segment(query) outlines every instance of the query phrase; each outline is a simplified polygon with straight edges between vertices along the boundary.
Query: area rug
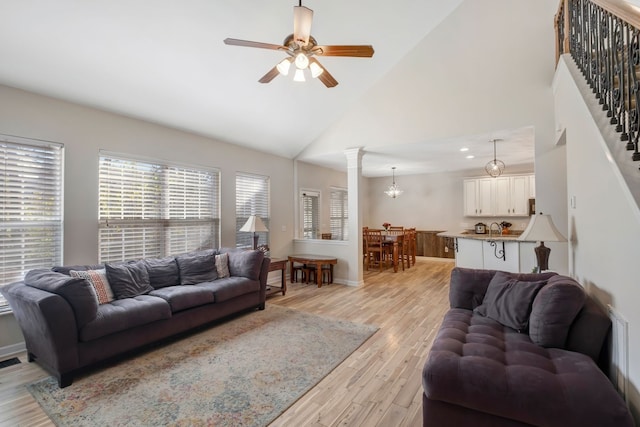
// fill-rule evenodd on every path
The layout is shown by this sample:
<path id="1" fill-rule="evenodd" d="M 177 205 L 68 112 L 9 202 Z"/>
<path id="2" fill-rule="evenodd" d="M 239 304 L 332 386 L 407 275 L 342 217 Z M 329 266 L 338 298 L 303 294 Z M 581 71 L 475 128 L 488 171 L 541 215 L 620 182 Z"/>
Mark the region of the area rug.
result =
<path id="1" fill-rule="evenodd" d="M 60 390 L 52 376 L 26 387 L 57 426 L 265 426 L 276 418 L 352 353 L 376 331 L 377 327 L 322 317 L 268 304 L 265 310 L 252 312 L 106 368 L 94 371 L 75 379 L 71 386 Z"/>

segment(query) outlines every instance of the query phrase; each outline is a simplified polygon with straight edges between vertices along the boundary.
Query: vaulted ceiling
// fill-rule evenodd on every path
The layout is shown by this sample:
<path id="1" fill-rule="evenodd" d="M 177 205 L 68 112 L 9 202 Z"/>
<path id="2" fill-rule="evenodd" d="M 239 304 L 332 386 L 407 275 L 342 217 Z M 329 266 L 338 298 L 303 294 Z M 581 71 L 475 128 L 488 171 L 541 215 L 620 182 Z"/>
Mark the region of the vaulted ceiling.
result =
<path id="1" fill-rule="evenodd" d="M 553 17 L 558 0 L 436 0 L 380 2 L 306 0 L 303 5 L 315 10 L 311 32 L 320 44 L 372 44 L 376 52 L 372 58 L 320 57 L 320 61 L 340 83 L 329 90 L 318 80 L 294 83 L 290 76 L 279 76 L 267 85 L 257 81 L 285 56 L 282 52 L 224 45 L 226 37 L 280 44 L 293 30 L 293 7 L 299 3 L 288 0 L 250 1 L 212 0 L 134 0 L 57 1 L 31 0 L 0 0 L 3 17 L 0 33 L 0 84 L 11 86 L 201 134 L 219 140 L 338 169 L 346 167 L 344 148 L 363 147 L 363 173 L 368 176 L 388 175 L 392 165 L 399 174 L 481 169 L 494 156 L 490 139 L 498 138 L 498 157 L 509 164 L 533 163 L 534 138 L 553 138 L 553 119 L 551 89 L 554 56 Z M 464 146 L 471 150 L 465 154 L 458 150 Z"/>

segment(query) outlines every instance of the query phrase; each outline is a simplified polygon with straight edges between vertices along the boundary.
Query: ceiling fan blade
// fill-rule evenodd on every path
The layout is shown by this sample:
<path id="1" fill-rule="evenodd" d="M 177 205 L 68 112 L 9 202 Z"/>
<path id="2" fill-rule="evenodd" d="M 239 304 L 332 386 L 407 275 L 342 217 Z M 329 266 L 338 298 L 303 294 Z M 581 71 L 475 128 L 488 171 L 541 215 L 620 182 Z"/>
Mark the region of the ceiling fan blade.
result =
<path id="1" fill-rule="evenodd" d="M 330 46 L 317 46 L 313 49 L 313 53 L 317 55 L 328 56 L 336 56 L 359 57 L 372 57 L 374 53 L 374 48 L 370 45 L 334 45 Z"/>
<path id="2" fill-rule="evenodd" d="M 317 59 L 313 57 L 309 58 L 310 63 L 314 63 L 318 65 L 322 69 L 322 73 L 316 77 L 328 88 L 334 87 L 338 85 L 337 81 Z"/>
<path id="3" fill-rule="evenodd" d="M 272 81 L 275 77 L 279 75 L 279 70 L 278 72 L 277 66 L 275 66 L 264 75 L 259 81 L 261 83 L 268 83 Z"/>
<path id="4" fill-rule="evenodd" d="M 286 47 L 279 45 L 259 42 L 243 40 L 230 38 L 226 38 L 224 41 L 225 44 L 230 45 L 249 47 L 266 49 L 275 50 L 279 50 L 286 49 Z"/>
<path id="5" fill-rule="evenodd" d="M 311 32 L 311 28 L 313 15 L 313 10 L 303 6 L 294 6 L 294 39 L 299 45 L 303 47 L 308 44 Z"/>

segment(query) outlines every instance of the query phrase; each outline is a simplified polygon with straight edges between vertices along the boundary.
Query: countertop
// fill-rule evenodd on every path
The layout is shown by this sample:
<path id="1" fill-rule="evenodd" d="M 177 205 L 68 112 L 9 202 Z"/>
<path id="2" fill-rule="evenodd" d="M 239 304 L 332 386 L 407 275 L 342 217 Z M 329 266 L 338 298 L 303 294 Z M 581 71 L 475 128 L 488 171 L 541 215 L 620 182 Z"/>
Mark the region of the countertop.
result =
<path id="1" fill-rule="evenodd" d="M 485 234 L 477 234 L 473 231 L 465 230 L 460 231 L 445 231 L 437 234 L 438 236 L 455 238 L 463 238 L 479 240 L 506 241 L 519 241 L 518 238 L 522 232 L 521 230 L 511 231 L 510 234 L 489 234 L 489 231 Z M 521 240 L 527 242 L 534 242 L 531 240 Z"/>

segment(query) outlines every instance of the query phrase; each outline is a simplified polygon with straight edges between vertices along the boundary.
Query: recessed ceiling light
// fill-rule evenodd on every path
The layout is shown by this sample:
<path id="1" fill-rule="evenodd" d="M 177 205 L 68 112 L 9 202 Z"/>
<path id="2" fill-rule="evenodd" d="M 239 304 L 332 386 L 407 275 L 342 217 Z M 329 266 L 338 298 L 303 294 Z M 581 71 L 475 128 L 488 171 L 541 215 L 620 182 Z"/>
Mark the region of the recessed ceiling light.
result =
<path id="1" fill-rule="evenodd" d="M 468 159 L 472 159 L 476 157 L 473 155 L 467 155 L 466 158 Z"/>
<path id="2" fill-rule="evenodd" d="M 469 151 L 469 148 L 467 147 L 464 147 L 460 148 L 460 150 L 461 152 L 465 152 Z"/>

